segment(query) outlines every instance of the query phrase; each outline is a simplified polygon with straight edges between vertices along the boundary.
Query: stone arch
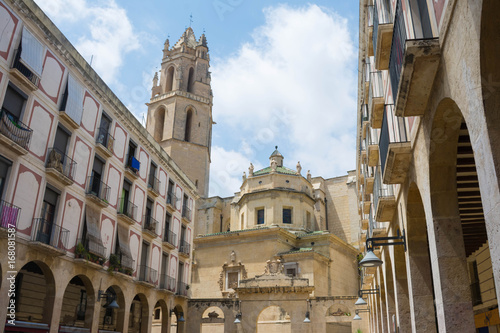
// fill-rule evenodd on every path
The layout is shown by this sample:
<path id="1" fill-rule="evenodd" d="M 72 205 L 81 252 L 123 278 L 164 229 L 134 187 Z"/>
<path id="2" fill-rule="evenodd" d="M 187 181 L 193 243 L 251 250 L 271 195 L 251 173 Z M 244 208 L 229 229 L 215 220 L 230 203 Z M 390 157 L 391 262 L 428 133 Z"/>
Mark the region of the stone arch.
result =
<path id="1" fill-rule="evenodd" d="M 166 71 L 166 79 L 165 92 L 167 92 L 172 91 L 174 87 L 173 86 L 175 74 L 175 68 L 174 66 L 170 66 Z"/>
<path id="2" fill-rule="evenodd" d="M 154 138 L 157 142 L 161 142 L 163 139 L 164 128 L 165 120 L 165 115 L 166 111 L 164 106 L 161 106 L 155 110 L 154 115 L 154 120 L 155 124 L 154 129 Z"/>
<path id="3" fill-rule="evenodd" d="M 168 307 L 164 299 L 159 299 L 156 303 L 153 309 L 153 315 L 152 328 L 153 326 L 152 332 L 170 333 L 169 318 L 170 316 Z M 159 326 L 161 328 L 156 328 Z"/>
<path id="4" fill-rule="evenodd" d="M 90 279 L 84 275 L 75 275 L 68 283 L 64 293 L 60 318 L 60 324 L 64 326 L 72 326 L 88 328 L 92 327 L 94 308 L 96 301 L 94 296 L 95 294 L 95 290 Z"/>
<path id="5" fill-rule="evenodd" d="M 486 121 L 486 131 L 490 140 L 488 142 L 484 136 L 484 130 L 481 130 L 482 137 L 481 142 L 485 149 L 485 155 L 491 152 L 493 161 L 493 166 L 486 160 L 483 162 L 484 174 L 489 176 L 487 184 L 489 188 L 483 192 L 488 192 L 488 198 L 483 201 L 485 213 L 486 226 L 489 240 L 500 239 L 500 228 L 497 227 L 498 216 L 500 215 L 500 146 L 497 144 L 490 144 L 500 142 L 500 64 L 498 61 L 498 55 L 500 51 L 500 34 L 498 34 L 498 18 L 500 15 L 500 2 L 493 0 L 482 0 L 480 39 L 480 69 L 481 77 L 482 97 Z M 494 281 L 496 286 L 496 293 L 497 301 L 500 297 L 500 253 L 500 247 L 494 247 L 490 245 L 490 249 L 491 257 L 497 260 L 492 260 Z"/>
<path id="6" fill-rule="evenodd" d="M 201 333 L 208 333 L 206 332 L 215 333 L 224 333 L 224 326 L 225 318 L 223 310 L 217 306 L 210 306 L 202 313 L 201 328 Z"/>
<path id="7" fill-rule="evenodd" d="M 259 314 L 257 318 L 257 333 L 263 333 L 273 331 L 287 333 L 291 333 L 291 321 L 290 316 L 286 310 L 280 306 L 275 305 L 271 305 L 263 309 Z"/>
<path id="8" fill-rule="evenodd" d="M 191 142 L 192 140 L 192 132 L 193 114 L 193 110 L 192 108 L 188 108 L 186 112 L 185 130 L 184 135 L 184 140 L 188 142 Z"/>
<path id="9" fill-rule="evenodd" d="M 418 327 L 423 329 L 427 332 L 435 332 L 437 328 L 435 307 L 434 303 L 435 297 L 430 260 L 426 221 L 424 208 L 420 192 L 416 184 L 412 182 L 409 187 L 406 206 L 407 219 L 406 235 L 407 239 L 407 270 L 409 277 L 409 297 L 412 320 L 412 328 L 415 332 Z"/>
<path id="10" fill-rule="evenodd" d="M 188 92 L 192 93 L 193 91 L 195 78 L 194 77 L 194 68 L 192 67 L 190 67 L 188 77 L 187 88 L 187 92 Z"/>
<path id="11" fill-rule="evenodd" d="M 124 294 L 120 287 L 116 285 L 112 285 L 106 289 L 102 289 L 104 293 L 97 305 L 100 307 L 100 311 L 98 325 L 98 330 L 114 330 L 122 332 L 126 323 L 124 322 L 125 314 L 125 299 Z M 108 307 L 114 300 L 118 304 L 119 308 L 115 309 Z"/>
<path id="12" fill-rule="evenodd" d="M 40 323 L 50 325 L 54 314 L 53 312 L 56 295 L 56 285 L 54 276 L 52 270 L 43 262 L 37 260 L 26 263 L 16 275 L 16 320 Z"/>
<path id="13" fill-rule="evenodd" d="M 432 218 L 426 218 L 433 223 L 428 229 L 428 233 L 433 279 L 436 292 L 436 311 L 439 331 L 473 331 L 475 328 L 466 258 L 466 253 L 459 206 L 459 196 L 457 182 L 457 177 L 459 170 L 456 165 L 460 163 L 458 159 L 459 139 L 462 130 L 463 117 L 461 111 L 455 102 L 449 98 L 445 98 L 438 105 L 433 119 L 430 140 L 429 175 Z M 475 160 L 471 147 L 471 155 L 470 159 Z M 473 168 L 475 174 L 475 162 Z"/>
<path id="14" fill-rule="evenodd" d="M 129 325 L 128 332 L 133 333 L 148 333 L 148 327 L 150 322 L 151 316 L 151 312 L 150 312 L 147 298 L 144 294 L 140 293 L 135 295 L 132 301 L 130 306 L 129 319 Z"/>
<path id="15" fill-rule="evenodd" d="M 185 324 L 185 313 L 183 307 L 179 304 L 177 304 L 173 309 L 170 316 L 171 326 L 171 333 L 179 333 L 184 332 Z M 181 320 L 182 317 L 182 322 Z"/>

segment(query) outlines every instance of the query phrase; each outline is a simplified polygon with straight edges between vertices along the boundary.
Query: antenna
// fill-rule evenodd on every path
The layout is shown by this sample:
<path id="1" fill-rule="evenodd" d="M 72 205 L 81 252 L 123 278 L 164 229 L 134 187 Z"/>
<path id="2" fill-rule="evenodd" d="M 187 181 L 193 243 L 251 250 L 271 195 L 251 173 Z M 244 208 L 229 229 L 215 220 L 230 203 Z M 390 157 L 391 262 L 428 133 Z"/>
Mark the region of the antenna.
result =
<path id="1" fill-rule="evenodd" d="M 90 66 L 92 66 L 93 59 L 94 55 L 91 56 Z"/>

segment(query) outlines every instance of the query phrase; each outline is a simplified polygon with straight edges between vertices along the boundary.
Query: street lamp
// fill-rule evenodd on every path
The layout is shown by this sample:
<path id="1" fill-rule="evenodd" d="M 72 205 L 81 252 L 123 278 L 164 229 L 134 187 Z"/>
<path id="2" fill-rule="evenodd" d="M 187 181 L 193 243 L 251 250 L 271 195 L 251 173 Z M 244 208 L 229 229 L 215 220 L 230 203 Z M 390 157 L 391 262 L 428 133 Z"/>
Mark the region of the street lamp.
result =
<path id="1" fill-rule="evenodd" d="M 359 263 L 360 266 L 365 267 L 378 267 L 384 262 L 373 253 L 373 248 L 377 246 L 386 246 L 403 245 L 406 253 L 406 243 L 405 232 L 404 228 L 401 236 L 399 229 L 397 232 L 397 236 L 389 237 L 371 237 L 366 240 L 366 246 L 367 252 L 365 256 Z"/>

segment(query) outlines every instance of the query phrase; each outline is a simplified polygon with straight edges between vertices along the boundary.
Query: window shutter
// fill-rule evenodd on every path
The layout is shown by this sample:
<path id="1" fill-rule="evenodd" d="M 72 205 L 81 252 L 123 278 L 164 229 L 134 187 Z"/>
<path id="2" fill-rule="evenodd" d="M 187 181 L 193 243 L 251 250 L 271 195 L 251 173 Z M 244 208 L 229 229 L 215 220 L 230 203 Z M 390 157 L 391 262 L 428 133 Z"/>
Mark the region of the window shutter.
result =
<path id="1" fill-rule="evenodd" d="M 43 45 L 23 26 L 22 38 L 21 47 L 22 45 L 21 60 L 25 66 L 26 66 L 33 72 L 39 76 L 41 76 L 43 67 Z"/>

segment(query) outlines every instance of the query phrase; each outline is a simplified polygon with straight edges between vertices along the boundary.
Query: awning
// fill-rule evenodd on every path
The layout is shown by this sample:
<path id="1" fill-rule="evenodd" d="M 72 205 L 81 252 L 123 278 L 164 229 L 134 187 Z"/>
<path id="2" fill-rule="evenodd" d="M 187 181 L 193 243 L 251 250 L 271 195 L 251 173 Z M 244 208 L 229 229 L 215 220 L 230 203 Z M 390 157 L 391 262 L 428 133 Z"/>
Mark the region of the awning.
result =
<path id="1" fill-rule="evenodd" d="M 21 47 L 22 47 L 21 55 L 20 57 L 23 64 L 36 74 L 41 77 L 43 66 L 43 45 L 24 27 L 23 27 Z"/>
<path id="2" fill-rule="evenodd" d="M 118 224 L 117 229 L 119 248 L 120 262 L 123 267 L 127 268 L 134 269 L 134 261 L 133 261 L 129 245 L 129 236 L 128 238 L 129 233 L 128 229 Z"/>
<path id="3" fill-rule="evenodd" d="M 89 252 L 96 255 L 100 257 L 105 257 L 105 249 L 102 242 L 99 222 L 100 220 L 100 212 L 92 207 L 87 205 L 86 210 L 86 225 L 87 229 L 88 251 Z"/>
<path id="4" fill-rule="evenodd" d="M 78 124 L 80 124 L 82 118 L 83 108 L 83 98 L 84 92 L 83 88 L 73 76 L 70 73 L 68 76 L 68 83 L 67 100 L 65 109 L 65 113 Z"/>

